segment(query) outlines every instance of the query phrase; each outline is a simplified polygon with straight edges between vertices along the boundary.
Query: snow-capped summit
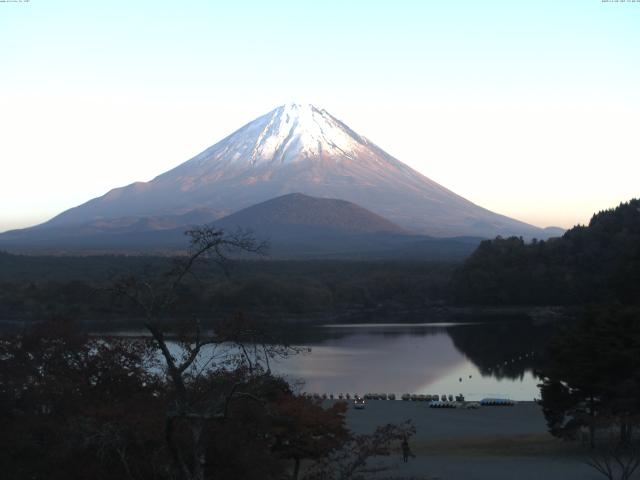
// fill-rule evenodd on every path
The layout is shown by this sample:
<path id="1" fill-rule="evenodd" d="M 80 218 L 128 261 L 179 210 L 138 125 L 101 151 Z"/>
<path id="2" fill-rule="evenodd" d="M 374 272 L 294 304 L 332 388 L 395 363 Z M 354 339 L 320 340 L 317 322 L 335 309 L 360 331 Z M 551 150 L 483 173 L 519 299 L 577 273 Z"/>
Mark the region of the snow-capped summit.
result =
<path id="1" fill-rule="evenodd" d="M 346 200 L 361 206 L 411 231 L 437 236 L 476 236 L 515 235 L 547 237 L 543 230 L 484 209 L 443 187 L 394 158 L 370 141 L 354 132 L 344 123 L 324 110 L 313 105 L 293 103 L 281 106 L 249 123 L 193 158 L 147 182 L 140 182 L 112 190 L 103 196 L 62 213 L 42 226 L 57 226 L 124 217 L 163 217 L 167 215 L 183 215 L 193 211 L 206 211 L 215 216 L 221 217 L 275 197 L 297 192 L 316 197 Z"/>
<path id="2" fill-rule="evenodd" d="M 256 119 L 193 159 L 188 165 L 217 165 L 236 166 L 240 165 L 267 166 L 274 167 L 293 163 L 310 158 L 332 157 L 336 162 L 344 158 L 353 159 L 361 148 L 366 145 L 367 141 L 353 132 L 341 122 L 324 110 L 310 104 L 290 103 L 277 108 L 267 114 Z"/>
<path id="3" fill-rule="evenodd" d="M 343 127 L 341 123 L 324 110 L 309 104 L 297 104 L 293 103 L 279 107 L 261 119 L 252 122 L 260 132 L 258 137 L 252 147 L 250 156 L 253 163 L 278 163 L 282 164 L 291 163 L 303 158 L 320 156 L 324 153 L 339 158 L 339 154 L 349 155 L 354 153 L 359 143 Z M 229 141 L 237 141 L 233 135 Z"/>
<path id="4" fill-rule="evenodd" d="M 423 177 L 416 183 L 416 172 L 387 154 L 370 141 L 354 132 L 349 127 L 326 111 L 313 105 L 291 103 L 279 107 L 249 123 L 192 159 L 156 178 L 153 182 L 177 182 L 183 192 L 197 190 L 213 182 L 237 181 L 242 185 L 254 185 L 258 188 L 268 188 L 276 196 L 297 191 L 300 182 L 309 184 L 303 191 L 310 194 L 328 198 L 342 198 L 342 189 L 373 187 L 389 175 L 409 189 L 421 188 L 421 184 L 426 180 L 436 189 L 445 189 Z M 235 192 L 229 192 L 220 204 L 224 205 Z M 230 210 L 225 207 L 224 212 L 229 213 L 236 210 L 235 206 Z M 238 208 L 249 206 L 241 203 Z M 267 198 L 255 198 L 261 202 Z"/>

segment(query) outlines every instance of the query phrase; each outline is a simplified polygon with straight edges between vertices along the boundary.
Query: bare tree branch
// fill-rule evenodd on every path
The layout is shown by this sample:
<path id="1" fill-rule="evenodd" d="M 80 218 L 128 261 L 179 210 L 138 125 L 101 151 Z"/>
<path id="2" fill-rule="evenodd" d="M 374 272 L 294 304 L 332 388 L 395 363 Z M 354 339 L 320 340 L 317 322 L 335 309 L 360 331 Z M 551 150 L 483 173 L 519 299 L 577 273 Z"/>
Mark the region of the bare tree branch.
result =
<path id="1" fill-rule="evenodd" d="M 213 338 L 203 339 L 200 320 L 195 318 L 194 332 L 182 342 L 184 353 L 180 359 L 172 354 L 161 326 L 161 317 L 176 300 L 178 289 L 188 275 L 195 275 L 193 269 L 199 259 L 208 258 L 221 268 L 228 276 L 228 264 L 231 254 L 253 254 L 264 255 L 268 244 L 256 241 L 251 232 L 240 230 L 230 234 L 210 225 L 189 230 L 185 233 L 190 239 L 189 253 L 186 258 L 178 262 L 164 279 L 153 282 L 147 279 L 141 280 L 131 276 L 122 279 L 115 283 L 114 291 L 132 302 L 143 312 L 145 319 L 144 327 L 149 331 L 162 355 L 166 364 L 167 376 L 173 386 L 175 397 L 166 414 L 165 425 L 166 442 L 175 464 L 178 477 L 187 480 L 202 480 L 204 476 L 204 452 L 202 441 L 203 421 L 222 420 L 228 415 L 229 405 L 235 399 L 245 398 L 260 401 L 258 397 L 248 392 L 239 392 L 240 383 L 235 383 L 229 394 L 216 400 L 208 397 L 212 392 L 201 391 L 193 381 L 198 379 L 205 368 L 213 362 L 213 357 L 207 360 L 204 367 L 193 377 L 190 371 L 205 346 L 217 344 L 228 339 L 233 339 L 233 344 L 241 349 L 250 368 L 248 373 L 253 374 L 259 360 L 256 348 L 252 359 L 244 343 L 248 341 L 255 341 L 255 332 L 241 332 L 237 328 L 233 335 L 217 332 Z M 186 457 L 193 459 L 193 469 L 189 468 L 185 462 L 185 457 L 175 437 L 175 420 L 188 421 L 192 437 L 192 452 Z M 268 366 L 268 349 L 264 346 L 265 357 Z"/>

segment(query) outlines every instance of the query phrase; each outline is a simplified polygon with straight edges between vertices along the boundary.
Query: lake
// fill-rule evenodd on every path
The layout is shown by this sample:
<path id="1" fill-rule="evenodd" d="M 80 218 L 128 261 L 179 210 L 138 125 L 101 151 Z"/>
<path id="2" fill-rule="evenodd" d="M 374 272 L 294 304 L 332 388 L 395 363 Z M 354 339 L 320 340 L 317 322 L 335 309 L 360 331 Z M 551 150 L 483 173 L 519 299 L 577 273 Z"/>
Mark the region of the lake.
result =
<path id="1" fill-rule="evenodd" d="M 454 323 L 365 323 L 289 326 L 286 330 L 287 341 L 292 345 L 304 347 L 305 352 L 287 358 L 271 360 L 271 369 L 299 386 L 300 391 L 311 393 L 335 394 L 395 393 L 397 397 L 404 393 L 451 395 L 463 394 L 467 400 L 477 400 L 487 397 L 506 397 L 516 400 L 532 400 L 541 396 L 537 386 L 541 381 L 534 374 L 554 329 L 554 324 L 537 325 L 525 318 L 507 321 L 485 321 Z M 139 336 L 142 332 L 122 331 L 110 334 Z M 172 343 L 171 348 L 177 355 L 179 347 Z M 210 352 L 205 350 L 202 355 L 203 363 Z"/>
<path id="2" fill-rule="evenodd" d="M 292 380 L 304 380 L 302 391 L 313 393 L 357 393 L 362 395 L 368 392 L 382 393 L 453 394 L 462 393 L 469 401 L 494 396 L 511 398 L 515 400 L 532 400 L 540 397 L 537 385 L 541 381 L 532 373 L 549 335 L 549 328 L 535 327 L 528 323 L 450 323 L 388 324 L 346 324 L 317 326 L 315 332 L 306 331 L 293 343 L 311 348 L 310 352 L 277 361 L 272 365 L 272 369 Z"/>

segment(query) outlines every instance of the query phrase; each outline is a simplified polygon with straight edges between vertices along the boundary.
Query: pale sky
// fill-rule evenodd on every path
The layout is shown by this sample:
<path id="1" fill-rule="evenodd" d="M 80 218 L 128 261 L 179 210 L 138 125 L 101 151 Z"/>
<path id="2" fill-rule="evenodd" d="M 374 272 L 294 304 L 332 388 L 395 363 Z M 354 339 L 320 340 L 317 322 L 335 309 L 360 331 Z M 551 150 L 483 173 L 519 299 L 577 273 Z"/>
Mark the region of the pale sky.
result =
<path id="1" fill-rule="evenodd" d="M 0 3 L 0 231 L 32 225 L 117 187 L 137 181 L 147 181 L 199 153 L 254 118 L 290 101 L 309 102 L 323 108 L 409 166 L 479 205 L 539 226 L 557 225 L 567 227 L 588 221 L 592 213 L 640 195 L 640 2 L 613 3 L 600 0 L 314 1 L 105 1 L 25 0 Z"/>

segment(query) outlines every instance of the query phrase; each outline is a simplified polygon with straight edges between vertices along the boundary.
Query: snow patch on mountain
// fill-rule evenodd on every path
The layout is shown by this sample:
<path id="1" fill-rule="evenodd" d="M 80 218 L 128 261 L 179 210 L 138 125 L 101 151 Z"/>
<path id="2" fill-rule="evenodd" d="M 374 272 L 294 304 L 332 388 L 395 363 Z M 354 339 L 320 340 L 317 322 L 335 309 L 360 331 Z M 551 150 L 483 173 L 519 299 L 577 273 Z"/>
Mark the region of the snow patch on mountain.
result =
<path id="1" fill-rule="evenodd" d="M 390 155 L 323 109 L 307 104 L 293 103 L 281 106 L 254 120 L 196 156 L 148 182 L 133 184 L 113 190 L 106 194 L 60 214 L 45 225 L 58 225 L 124 217 L 160 217 L 185 214 L 196 209 L 206 209 L 219 218 L 273 198 L 296 192 L 320 198 L 341 199 L 361 206 L 411 231 L 437 236 L 469 235 L 473 236 L 520 235 L 544 238 L 548 236 L 540 229 L 489 211 L 469 201 L 426 177 Z"/>
<path id="2" fill-rule="evenodd" d="M 342 124 L 325 110 L 309 104 L 293 104 L 285 104 L 251 122 L 225 139 L 194 158 L 191 162 L 201 166 L 213 164 L 225 164 L 262 166 L 267 165 L 274 166 L 291 164 L 305 159 L 317 157 L 333 157 L 338 160 L 343 157 L 353 159 L 361 145 Z"/>

